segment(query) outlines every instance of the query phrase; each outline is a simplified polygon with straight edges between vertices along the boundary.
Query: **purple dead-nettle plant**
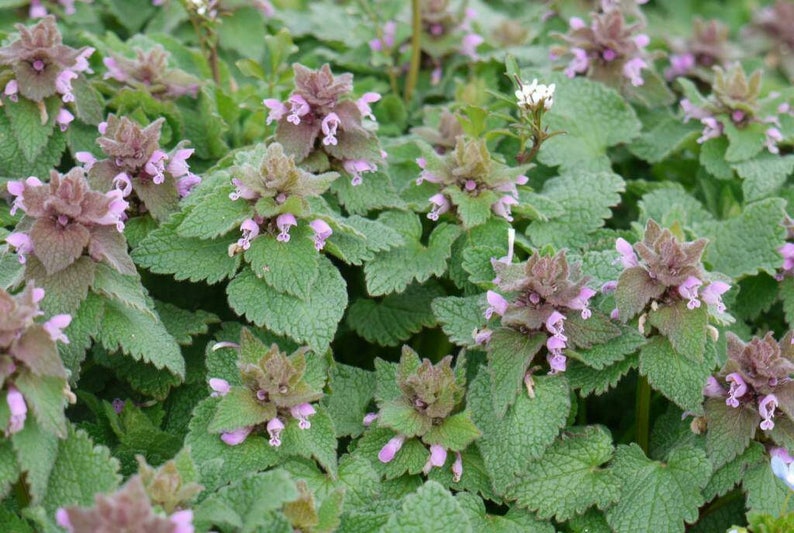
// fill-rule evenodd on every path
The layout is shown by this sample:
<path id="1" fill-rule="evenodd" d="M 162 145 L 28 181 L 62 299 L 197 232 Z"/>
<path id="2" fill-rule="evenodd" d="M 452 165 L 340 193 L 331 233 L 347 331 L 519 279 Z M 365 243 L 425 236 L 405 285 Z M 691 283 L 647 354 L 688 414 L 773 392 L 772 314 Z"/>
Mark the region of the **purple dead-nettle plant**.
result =
<path id="1" fill-rule="evenodd" d="M 101 190 L 117 190 L 130 202 L 132 214 L 150 212 L 155 219 L 164 220 L 176 209 L 180 198 L 186 196 L 202 180 L 189 170 L 188 160 L 194 149 L 185 148 L 182 142 L 173 151 L 167 152 L 160 147 L 159 140 L 164 119 L 160 118 L 145 127 L 126 117 L 118 117 L 112 114 L 98 127 L 101 135 L 96 141 L 107 158 L 98 160 L 89 152 L 76 152 L 75 158 L 83 164 L 92 185 Z"/>
<path id="2" fill-rule="evenodd" d="M 611 5 L 606 5 L 604 11 L 591 13 L 591 21 L 589 25 L 580 17 L 572 17 L 569 22 L 569 30 L 567 34 L 559 35 L 568 45 L 552 47 L 552 56 L 570 58 L 564 73 L 571 78 L 581 74 L 604 83 L 621 87 L 628 83 L 635 87 L 644 85 L 642 70 L 650 68 L 650 60 L 646 49 L 651 39 L 642 31 L 646 24 L 641 20 L 631 23 L 627 22 L 623 11 Z"/>
<path id="3" fill-rule="evenodd" d="M 31 0 L 29 10 L 29 17 L 34 19 L 46 17 L 49 13 L 46 4 L 58 5 L 63 11 L 64 15 L 71 15 L 76 12 L 75 5 L 75 0 L 60 0 L 47 2 L 46 0 Z M 93 0 L 80 0 L 86 3 L 90 3 Z"/>
<path id="4" fill-rule="evenodd" d="M 64 104 L 75 101 L 71 82 L 79 76 L 81 72 L 91 72 L 87 58 L 94 52 L 94 48 L 86 47 L 75 49 L 63 44 L 61 35 L 52 16 L 47 16 L 30 28 L 18 23 L 19 38 L 8 45 L 0 48 L 0 66 L 10 67 L 11 73 L 0 72 L 0 79 L 6 80 L 2 94 L 14 103 L 21 96 L 36 103 L 41 113 L 42 123 L 49 121 L 44 99 L 58 95 Z M 64 132 L 74 119 L 74 115 L 63 105 L 57 113 L 54 120 Z"/>
<path id="5" fill-rule="evenodd" d="M 139 475 L 135 475 L 120 489 L 112 495 L 99 494 L 95 495 L 95 506 L 88 508 L 73 506 L 59 508 L 55 515 L 56 523 L 70 533 L 109 533 L 121 531 L 132 533 L 194 533 L 193 512 L 189 510 L 176 511 L 169 515 L 161 514 L 155 510 Z"/>
<path id="6" fill-rule="evenodd" d="M 434 66 L 431 76 L 431 83 L 435 84 L 439 83 L 442 77 L 442 63 L 445 58 L 457 53 L 461 54 L 472 60 L 478 60 L 477 48 L 484 42 L 484 37 L 473 31 L 471 23 L 477 18 L 476 10 L 463 6 L 455 11 L 449 0 L 423 0 L 420 9 L 423 33 L 421 41 L 422 51 L 429 56 Z"/>
<path id="7" fill-rule="evenodd" d="M 764 48 L 769 51 L 763 61 L 768 65 L 779 65 L 790 80 L 794 78 L 794 60 L 790 52 L 794 47 L 794 4 L 786 0 L 777 0 L 774 4 L 754 11 L 754 17 L 751 25 L 745 29 L 746 33 L 745 37 L 753 38 L 759 36 L 766 42 Z"/>
<path id="8" fill-rule="evenodd" d="M 714 81 L 711 95 L 704 98 L 688 80 L 679 80 L 685 92 L 686 98 L 679 103 L 684 112 L 684 122 L 695 119 L 700 121 L 704 127 L 701 136 L 696 141 L 702 144 L 710 139 L 724 136 L 727 129 L 756 131 L 764 137 L 764 144 L 770 153 L 779 154 L 778 144 L 784 140 L 781 130 L 780 116 L 792 114 L 790 105 L 785 96 L 778 92 L 773 92 L 761 99 L 762 72 L 758 69 L 748 79 L 741 65 L 737 64 L 726 71 L 718 66 L 714 68 Z"/>
<path id="9" fill-rule="evenodd" d="M 108 71 L 104 74 L 103 79 L 112 79 L 132 88 L 144 90 L 157 98 L 164 99 L 178 98 L 185 95 L 196 96 L 200 86 L 200 80 L 179 69 L 169 68 L 168 63 L 169 54 L 163 47 L 158 45 L 147 51 L 138 48 L 134 48 L 135 58 L 131 59 L 120 55 L 112 54 L 102 60 Z"/>
<path id="10" fill-rule="evenodd" d="M 37 265 L 42 265 L 49 277 L 64 270 L 86 254 L 95 262 L 105 262 L 121 273 L 133 275 L 137 272 L 127 252 L 127 244 L 123 234 L 125 214 L 128 205 L 118 188 L 102 193 L 91 189 L 82 168 L 76 167 L 64 175 L 52 170 L 49 183 L 42 183 L 37 177 L 30 177 L 24 180 L 7 182 L 8 191 L 15 197 L 11 212 L 21 210 L 25 215 L 11 234 L 5 240 L 15 248 L 21 263 L 27 263 L 28 272 L 34 272 Z"/>
<path id="11" fill-rule="evenodd" d="M 728 351 L 728 360 L 717 374 L 709 379 L 704 389 L 706 400 L 706 421 L 709 425 L 715 417 L 730 416 L 737 420 L 746 419 L 752 423 L 733 425 L 733 432 L 741 432 L 743 426 L 751 439 L 759 428 L 780 447 L 790 443 L 788 435 L 794 425 L 794 381 L 790 378 L 794 371 L 794 333 L 789 332 L 778 343 L 770 331 L 763 338 L 753 337 L 747 344 L 729 331 L 727 335 Z M 744 437 L 737 434 L 735 438 Z"/>
<path id="12" fill-rule="evenodd" d="M 7 437 L 22 430 L 25 424 L 29 408 L 33 410 L 38 421 L 53 410 L 45 403 L 52 399 L 38 392 L 43 388 L 63 391 L 60 401 L 73 403 L 76 399 L 70 390 L 67 381 L 67 372 L 59 355 L 56 342 L 69 343 L 62 331 L 71 321 L 71 316 L 67 314 L 56 315 L 45 321 L 38 320 L 43 313 L 39 308 L 39 303 L 45 296 L 44 290 L 29 283 L 20 293 L 13 295 L 0 288 L 0 397 L 4 400 L 0 405 L 0 429 Z M 46 431 L 55 433 L 61 437 L 67 436 L 65 420 L 61 412 L 60 419 L 42 426 Z"/>
<path id="13" fill-rule="evenodd" d="M 717 66 L 724 66 L 734 54 L 728 43 L 729 31 L 727 26 L 718 20 L 704 20 L 697 17 L 693 23 L 693 32 L 691 38 L 685 40 L 675 39 L 671 41 L 672 52 L 669 57 L 670 65 L 664 73 L 666 79 L 671 80 L 681 76 L 692 77 L 708 81 L 712 79 L 712 67 Z"/>
<path id="14" fill-rule="evenodd" d="M 428 182 L 438 185 L 438 192 L 429 198 L 431 209 L 427 216 L 431 220 L 435 221 L 446 212 L 454 209 L 464 226 L 468 228 L 481 224 L 489 218 L 491 213 L 512 222 L 511 207 L 518 204 L 519 195 L 518 187 L 526 184 L 528 179 L 524 174 L 530 166 L 510 167 L 503 163 L 493 159 L 484 140 L 458 136 L 454 150 L 442 156 L 429 147 L 424 147 L 422 156 L 416 162 L 422 171 L 416 181 L 417 185 Z"/>
<path id="15" fill-rule="evenodd" d="M 135 455 L 138 463 L 138 473 L 145 490 L 153 505 L 169 514 L 186 509 L 197 494 L 201 492 L 204 487 L 193 481 L 189 481 L 180 469 L 176 459 L 170 460 L 155 468 L 147 464 L 143 456 Z"/>
<path id="16" fill-rule="evenodd" d="M 420 126 L 411 129 L 411 133 L 417 135 L 433 147 L 438 154 L 443 155 L 455 148 L 458 137 L 464 134 L 459 115 L 444 108 L 439 116 L 437 126 Z"/>
<path id="17" fill-rule="evenodd" d="M 338 176 L 338 172 L 326 172 L 322 174 L 313 174 L 296 166 L 294 156 L 285 154 L 284 149 L 280 143 L 273 143 L 268 146 L 260 145 L 250 151 L 236 154 L 236 164 L 229 169 L 235 189 L 230 195 L 231 200 L 246 202 L 250 205 L 251 215 L 239 226 L 243 236 L 229 247 L 229 256 L 243 252 L 249 248 L 252 240 L 268 235 L 283 243 L 290 242 L 290 230 L 300 221 L 306 220 L 314 233 L 315 247 L 319 252 L 324 248 L 326 239 L 332 234 L 332 229 L 326 221 L 313 215 L 307 198 L 321 196 Z"/>
<path id="18" fill-rule="evenodd" d="M 498 316 L 502 327 L 512 329 L 530 337 L 539 336 L 544 338 L 550 375 L 565 371 L 568 362 L 563 350 L 570 346 L 585 346 L 586 342 L 576 338 L 576 329 L 573 335 L 566 333 L 565 322 L 573 320 L 579 322 L 591 319 L 593 312 L 590 307 L 590 300 L 597 292 L 586 286 L 588 278 L 582 276 L 578 264 L 569 265 L 565 252 L 561 251 L 550 257 L 535 252 L 524 263 L 511 263 L 510 259 L 492 260 L 496 278 L 494 282 L 498 291 L 489 290 L 486 295 L 488 306 L 484 314 L 486 320 L 490 321 Z M 475 333 L 475 340 L 487 344 L 497 329 L 485 328 Z M 531 361 L 527 361 L 525 382 L 532 395 Z"/>
<path id="19" fill-rule="evenodd" d="M 434 468 L 440 468 L 447 464 L 450 455 L 455 454 L 450 462 L 454 481 L 458 483 L 463 473 L 462 451 L 481 434 L 462 404 L 465 396 L 465 359 L 459 358 L 454 369 L 452 365 L 453 356 L 447 356 L 434 365 L 427 359 L 421 360 L 416 352 L 404 345 L 396 376 L 397 386 L 401 394 L 392 398 L 382 398 L 378 403 L 379 413 L 370 413 L 365 418 L 365 424 L 369 426 L 376 420 L 378 427 L 393 429 L 396 433 L 380 450 L 377 458 L 384 463 L 390 463 L 408 439 L 417 439 L 427 448 L 429 453 L 423 471 L 426 475 Z"/>
<path id="20" fill-rule="evenodd" d="M 215 344 L 214 349 L 237 347 L 239 376 L 236 385 L 224 379 L 215 377 L 208 379 L 213 396 L 220 398 L 217 413 L 209 428 L 211 433 L 221 433 L 220 439 L 229 446 L 236 446 L 245 441 L 251 433 L 261 432 L 268 435 L 270 446 L 281 447 L 281 433 L 289 423 L 297 423 L 299 430 L 308 430 L 311 426 L 310 417 L 316 413 L 313 403 L 323 396 L 322 390 L 316 389 L 304 379 L 309 348 L 303 347 L 288 355 L 274 343 L 269 349 L 247 329 L 242 329 L 239 345 L 226 342 Z M 235 412 L 240 414 L 230 418 L 228 414 Z"/>
<path id="21" fill-rule="evenodd" d="M 351 97 L 353 75 L 346 73 L 335 77 L 327 64 L 315 71 L 299 64 L 294 64 L 295 89 L 285 103 L 275 99 L 265 99 L 264 104 L 269 110 L 267 123 L 277 122 L 275 138 L 283 147 L 286 153 L 295 157 L 296 163 L 311 170 L 321 172 L 331 169 L 342 171 L 351 177 L 353 186 L 360 184 L 363 179 L 362 174 L 376 171 L 383 157 L 379 142 L 372 128 L 374 117 L 370 104 L 378 101 L 381 97 L 378 93 L 370 92 L 364 94 L 355 101 Z"/>

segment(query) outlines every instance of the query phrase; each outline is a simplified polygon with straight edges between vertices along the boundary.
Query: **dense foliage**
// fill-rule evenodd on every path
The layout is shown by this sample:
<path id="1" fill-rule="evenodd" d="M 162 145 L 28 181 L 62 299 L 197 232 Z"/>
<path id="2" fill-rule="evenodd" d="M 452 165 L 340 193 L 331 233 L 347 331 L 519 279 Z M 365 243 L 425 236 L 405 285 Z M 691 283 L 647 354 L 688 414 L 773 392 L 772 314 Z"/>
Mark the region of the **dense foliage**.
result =
<path id="1" fill-rule="evenodd" d="M 500 1 L 462 0 L 0 0 L 0 525 L 13 532 L 473 532 L 792 531 L 794 524 L 794 221 L 794 115 L 794 3 L 604 0 Z"/>

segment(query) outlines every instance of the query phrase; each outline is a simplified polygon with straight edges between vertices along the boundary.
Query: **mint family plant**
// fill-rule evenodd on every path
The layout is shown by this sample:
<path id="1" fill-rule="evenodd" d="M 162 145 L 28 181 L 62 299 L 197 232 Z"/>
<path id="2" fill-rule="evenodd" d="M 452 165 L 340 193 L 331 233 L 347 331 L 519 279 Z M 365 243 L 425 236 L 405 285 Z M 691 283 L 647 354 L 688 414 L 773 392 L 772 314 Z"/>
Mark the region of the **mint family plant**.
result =
<path id="1" fill-rule="evenodd" d="M 4 530 L 25 532 L 448 531 L 789 531 L 794 520 L 794 193 L 791 3 L 653 1 L 528 2 L 459 0 L 292 1 L 288 0 L 0 0 L 0 523 Z"/>

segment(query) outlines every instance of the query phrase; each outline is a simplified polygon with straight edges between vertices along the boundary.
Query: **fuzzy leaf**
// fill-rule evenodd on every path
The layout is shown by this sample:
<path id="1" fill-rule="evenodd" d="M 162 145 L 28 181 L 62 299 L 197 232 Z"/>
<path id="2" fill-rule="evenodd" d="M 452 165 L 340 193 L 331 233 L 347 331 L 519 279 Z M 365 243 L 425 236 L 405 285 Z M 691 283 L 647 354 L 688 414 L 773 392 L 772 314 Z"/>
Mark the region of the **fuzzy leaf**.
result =
<path id="1" fill-rule="evenodd" d="M 728 180 L 732 179 L 734 173 L 728 161 L 726 161 L 725 154 L 728 147 L 728 140 L 724 137 L 718 137 L 709 139 L 701 145 L 699 161 L 704 169 L 715 177 L 722 180 Z"/>
<path id="2" fill-rule="evenodd" d="M 401 400 L 387 402 L 381 405 L 379 412 L 380 416 L 378 421 L 380 426 L 389 428 L 401 435 L 405 435 L 411 437 L 424 435 L 430 428 L 432 422 L 428 417 L 421 414 L 412 406 Z"/>
<path id="3" fill-rule="evenodd" d="M 742 481 L 748 468 L 760 462 L 766 462 L 766 450 L 759 442 L 752 442 L 742 453 L 726 464 L 720 467 L 715 467 L 715 470 L 703 491 L 706 501 L 710 501 L 716 497 L 723 496 L 728 492 L 736 485 Z"/>
<path id="4" fill-rule="evenodd" d="M 13 483 L 17 481 L 20 471 L 15 453 L 10 440 L 5 440 L 0 443 L 0 497 L 5 498 L 9 491 Z"/>
<path id="5" fill-rule="evenodd" d="M 569 313 L 565 322 L 565 332 L 572 347 L 579 348 L 588 348 L 605 344 L 621 335 L 621 329 L 606 316 L 598 312 L 592 312 L 591 316 L 586 319 L 582 318 L 581 314 L 576 312 Z"/>
<path id="6" fill-rule="evenodd" d="M 311 427 L 304 430 L 299 428 L 296 420 L 290 421 L 282 433 L 282 452 L 314 459 L 331 475 L 337 477 L 337 447 L 336 432 L 331 418 L 323 406 L 317 405 L 315 414 L 310 417 Z"/>
<path id="7" fill-rule="evenodd" d="M 264 326 L 279 335 L 285 335 L 300 343 L 306 343 L 318 353 L 323 353 L 333 339 L 338 323 L 341 319 L 347 304 L 347 294 L 345 282 L 335 267 L 324 256 L 320 261 L 320 268 L 316 284 L 320 289 L 312 292 L 306 300 L 301 300 L 293 296 L 277 292 L 264 281 L 258 278 L 251 271 L 244 271 L 226 287 L 231 307 L 239 314 L 243 314 L 251 321 L 260 326 Z"/>
<path id="8" fill-rule="evenodd" d="M 59 440 L 55 435 L 45 431 L 32 420 L 27 420 L 22 430 L 12 435 L 11 440 L 17 457 L 19 468 L 25 475 L 28 490 L 33 504 L 38 504 L 46 497 L 49 480 L 58 455 Z"/>
<path id="9" fill-rule="evenodd" d="M 474 424 L 468 411 L 463 411 L 447 418 L 438 425 L 434 425 L 428 433 L 423 437 L 423 441 L 429 445 L 438 444 L 450 451 L 462 451 L 473 441 L 482 434 Z"/>
<path id="10" fill-rule="evenodd" d="M 474 533 L 554 533 L 555 529 L 550 523 L 542 522 L 535 518 L 533 514 L 516 507 L 511 508 L 505 516 L 487 514 L 484 502 L 473 494 L 466 492 L 456 492 L 456 498 L 472 525 Z"/>
<path id="11" fill-rule="evenodd" d="M 679 150 L 688 142 L 696 138 L 700 130 L 699 123 L 695 122 L 684 123 L 678 118 L 666 112 L 664 116 L 656 120 L 650 127 L 646 127 L 640 136 L 629 145 L 629 150 L 638 157 L 650 163 L 658 163 Z"/>
<path id="12" fill-rule="evenodd" d="M 712 469 L 702 450 L 693 448 L 683 448 L 673 451 L 666 464 L 647 459 L 638 445 L 634 444 L 619 446 L 615 454 L 614 471 L 624 484 L 617 504 L 606 512 L 608 524 L 617 531 L 685 532 L 684 522 L 693 523 L 698 517 L 698 509 L 703 502 L 700 490 L 707 482 Z"/>
<path id="13" fill-rule="evenodd" d="M 486 322 L 483 315 L 485 307 L 482 295 L 466 297 L 446 297 L 434 299 L 431 305 L 434 314 L 440 323 L 445 334 L 449 337 L 450 341 L 461 346 L 472 348 L 477 346 L 474 341 L 474 331 L 484 326 Z"/>
<path id="14" fill-rule="evenodd" d="M 72 321 L 63 332 L 71 342 L 67 345 L 59 345 L 59 353 L 66 368 L 71 371 L 71 380 L 76 382 L 80 373 L 80 365 L 84 359 L 86 350 L 90 347 L 95 336 L 100 328 L 105 299 L 93 293 L 89 293 L 88 297 L 82 302 L 77 310 L 72 313 Z"/>
<path id="15" fill-rule="evenodd" d="M 18 102 L 8 102 L 3 107 L 10 124 L 11 130 L 24 157 L 29 162 L 34 162 L 44 149 L 53 133 L 55 125 L 55 116 L 60 103 L 57 99 L 49 99 L 45 100 L 48 117 L 47 123 L 42 124 L 40 111 L 36 103 L 26 98 L 19 98 Z"/>
<path id="16" fill-rule="evenodd" d="M 375 389 L 375 383 L 372 372 L 339 363 L 331 367 L 329 386 L 331 393 L 325 396 L 324 401 L 326 409 L 333 420 L 337 433 L 337 437 L 348 436 L 358 436 L 364 431 L 363 418 L 372 399 Z"/>
<path id="17" fill-rule="evenodd" d="M 750 512 L 770 514 L 774 516 L 790 513 L 794 510 L 794 502 L 790 496 L 791 491 L 784 482 L 775 476 L 772 472 L 768 458 L 764 456 L 761 461 L 749 467 L 742 480 L 742 486 L 747 496 L 746 506 Z"/>
<path id="18" fill-rule="evenodd" d="M 734 166 L 737 173 L 743 180 L 742 187 L 745 202 L 748 203 L 774 195 L 785 184 L 787 179 L 794 171 L 794 156 L 783 156 L 768 154 L 764 154 L 758 157 L 745 161 Z"/>
<path id="19" fill-rule="evenodd" d="M 649 301 L 660 296 L 666 289 L 664 285 L 650 278 L 646 270 L 640 267 L 632 267 L 623 271 L 620 276 L 615 294 L 616 307 L 619 311 L 620 319 L 624 322 L 628 321 L 645 308 Z"/>
<path id="20" fill-rule="evenodd" d="M 601 466 L 612 458 L 613 450 L 611 435 L 603 426 L 589 426 L 564 433 L 546 452 L 541 458 L 533 462 L 508 491 L 508 498 L 517 500 L 518 505 L 536 511 L 539 517 L 547 519 L 553 517 L 559 521 L 564 521 L 594 505 L 603 510 L 620 496 L 620 481 L 612 471 Z"/>
<path id="21" fill-rule="evenodd" d="M 205 196 L 193 206 L 176 229 L 177 234 L 182 237 L 205 239 L 212 239 L 225 234 L 238 227 L 246 219 L 251 217 L 252 209 L 246 200 L 232 201 L 228 195 L 234 191 L 235 187 L 229 184 L 217 188 Z"/>
<path id="22" fill-rule="evenodd" d="M 671 227 L 677 222 L 684 226 L 691 227 L 698 223 L 713 221 L 714 217 L 707 211 L 699 201 L 690 194 L 678 183 L 664 183 L 662 186 L 644 195 L 638 204 L 641 212 L 639 220 L 643 225 L 650 219 L 657 221 L 663 227 Z"/>
<path id="23" fill-rule="evenodd" d="M 562 216 L 551 218 L 545 222 L 535 221 L 528 226 L 527 234 L 536 246 L 551 244 L 557 248 L 570 247 L 584 247 L 588 241 L 588 234 L 603 226 L 604 220 L 610 218 L 612 214 L 610 208 L 620 203 L 620 193 L 625 190 L 625 183 L 620 176 L 611 172 L 593 172 L 580 171 L 573 173 L 566 173 L 545 182 L 542 191 L 544 196 L 559 203 L 564 209 Z M 563 137 L 557 137 L 548 144 L 555 144 Z"/>
<path id="24" fill-rule="evenodd" d="M 597 344 L 588 349 L 578 349 L 576 350 L 566 349 L 565 354 L 578 360 L 590 367 L 599 370 L 613 364 L 618 361 L 623 360 L 627 354 L 633 353 L 645 343 L 645 338 L 637 332 L 636 328 L 624 325 L 620 327 L 620 334 L 605 342 Z M 568 326 L 567 322 L 565 328 L 568 333 Z"/>
<path id="25" fill-rule="evenodd" d="M 356 446 L 355 455 L 368 459 L 378 473 L 386 479 L 393 479 L 408 474 L 413 475 L 421 472 L 427 460 L 429 452 L 424 444 L 417 438 L 407 439 L 392 461 L 383 464 L 378 458 L 379 451 L 384 447 L 391 438 L 395 437 L 395 432 L 387 428 L 373 427 L 366 431 Z"/>
<path id="26" fill-rule="evenodd" d="M 42 430 L 54 434 L 60 438 L 65 438 L 67 431 L 67 423 L 64 411 L 66 400 L 64 393 L 65 379 L 51 376 L 43 376 L 37 377 L 29 373 L 21 373 L 15 380 L 15 384 L 23 395 L 29 407 L 33 412 L 35 418 Z"/>
<path id="27" fill-rule="evenodd" d="M 760 420 L 756 411 L 742 404 L 737 408 L 727 406 L 723 398 L 708 398 L 705 403 L 705 414 L 708 426 L 706 437 L 706 444 L 709 457 L 715 469 L 722 466 L 744 451 L 754 436 Z"/>
<path id="28" fill-rule="evenodd" d="M 117 271 L 105 265 L 97 265 L 92 285 L 91 287 L 95 293 L 120 302 L 127 306 L 140 311 L 151 313 L 151 304 L 138 276 L 129 276 L 121 274 Z"/>
<path id="29" fill-rule="evenodd" d="M 355 215 L 344 220 L 344 224 L 356 232 L 342 230 L 336 231 L 328 240 L 326 244 L 327 251 L 349 264 L 359 265 L 374 258 L 377 252 L 384 251 L 404 243 L 402 235 L 394 229 L 380 222 Z"/>
<path id="30" fill-rule="evenodd" d="M 453 496 L 437 482 L 428 481 L 414 493 L 404 499 L 401 509 L 391 517 L 382 530 L 397 533 L 421 533 L 427 531 L 428 524 L 432 524 L 433 531 L 440 533 L 469 533 L 473 530 L 460 506 Z"/>
<path id="31" fill-rule="evenodd" d="M 728 148 L 725 152 L 725 160 L 730 163 L 744 161 L 758 154 L 764 147 L 766 125 L 758 122 L 751 122 L 741 129 L 728 120 L 723 120 L 724 133 L 728 140 Z"/>
<path id="32" fill-rule="evenodd" d="M 319 274 L 319 259 L 320 255 L 314 247 L 311 232 L 306 226 L 300 226 L 292 231 L 290 242 L 281 242 L 270 236 L 261 236 L 253 240 L 250 247 L 245 253 L 245 258 L 251 265 L 252 271 L 276 291 L 297 297 L 302 300 L 309 298 Z"/>
<path id="33" fill-rule="evenodd" d="M 517 395 L 522 393 L 524 377 L 533 360 L 541 348 L 546 342 L 547 336 L 542 333 L 531 335 L 527 335 L 512 329 L 503 327 L 494 331 L 487 346 L 488 356 L 488 373 L 490 377 L 490 388 L 494 411 L 497 417 L 502 418 L 507 410 L 514 402 Z"/>
<path id="34" fill-rule="evenodd" d="M 258 401 L 251 390 L 245 387 L 234 387 L 228 393 L 221 397 L 216 409 L 215 415 L 207 429 L 212 433 L 219 433 L 225 431 L 233 431 L 241 428 L 265 423 L 276 416 L 275 406 L 271 404 L 263 404 Z"/>
<path id="35" fill-rule="evenodd" d="M 794 277 L 786 277 L 780 284 L 780 296 L 782 301 L 784 316 L 790 328 L 794 328 Z"/>
<path id="36" fill-rule="evenodd" d="M 331 184 L 331 191 L 335 193 L 348 212 L 354 215 L 364 215 L 368 212 L 376 209 L 393 208 L 405 208 L 405 204 L 398 194 L 388 174 L 380 171 L 362 174 L 363 180 L 360 185 L 354 186 L 345 174 Z"/>
<path id="37" fill-rule="evenodd" d="M 696 363 L 702 360 L 707 336 L 706 326 L 708 325 L 708 312 L 706 304 L 694 309 L 687 309 L 687 301 L 681 300 L 672 305 L 664 305 L 655 310 L 651 310 L 648 314 L 648 324 L 658 329 L 660 333 L 668 339 L 676 352 L 686 358 Z"/>
<path id="38" fill-rule="evenodd" d="M 219 322 L 218 316 L 202 310 L 189 311 L 175 306 L 171 304 L 157 301 L 155 304 L 155 309 L 167 330 L 175 339 L 181 345 L 190 345 L 193 337 L 207 333 L 209 329 L 207 325 Z"/>
<path id="39" fill-rule="evenodd" d="M 575 361 L 569 364 L 565 374 L 568 378 L 573 389 L 579 389 L 579 393 L 583 398 L 592 394 L 600 395 L 617 385 L 618 381 L 630 371 L 638 366 L 638 357 L 632 354 L 617 362 L 604 368 L 598 369 L 591 368 Z"/>

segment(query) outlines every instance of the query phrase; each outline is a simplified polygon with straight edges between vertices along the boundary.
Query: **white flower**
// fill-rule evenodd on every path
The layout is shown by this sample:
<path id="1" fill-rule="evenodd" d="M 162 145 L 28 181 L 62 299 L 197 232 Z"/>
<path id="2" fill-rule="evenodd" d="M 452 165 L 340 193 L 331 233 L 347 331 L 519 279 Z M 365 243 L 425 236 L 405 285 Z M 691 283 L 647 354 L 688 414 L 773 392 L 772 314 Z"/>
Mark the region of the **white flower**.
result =
<path id="1" fill-rule="evenodd" d="M 529 84 L 522 84 L 519 90 L 515 92 L 519 107 L 534 110 L 538 109 L 542 103 L 544 110 L 549 110 L 553 104 L 553 99 L 555 88 L 555 84 L 546 85 L 538 83 L 536 78 Z"/>

